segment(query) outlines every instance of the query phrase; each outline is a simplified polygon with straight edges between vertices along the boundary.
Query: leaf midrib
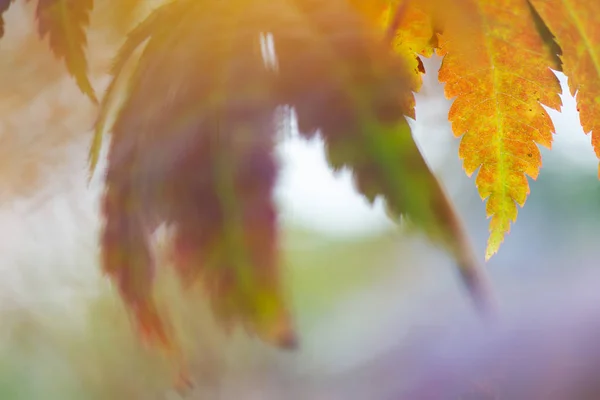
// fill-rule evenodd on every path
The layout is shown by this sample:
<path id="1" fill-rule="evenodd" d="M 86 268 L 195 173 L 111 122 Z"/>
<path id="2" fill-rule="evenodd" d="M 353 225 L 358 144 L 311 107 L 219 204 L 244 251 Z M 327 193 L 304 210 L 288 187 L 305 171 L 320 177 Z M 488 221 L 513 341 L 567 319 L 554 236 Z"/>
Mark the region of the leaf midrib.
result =
<path id="1" fill-rule="evenodd" d="M 496 156 L 498 160 L 497 167 L 497 179 L 495 180 L 494 191 L 496 193 L 500 192 L 502 198 L 507 198 L 507 193 L 506 185 L 502 184 L 498 185 L 498 182 L 502 183 L 507 181 L 506 167 L 504 165 L 506 161 L 504 145 L 503 141 L 505 136 L 503 118 L 500 109 L 499 94 L 497 89 L 499 85 L 499 76 L 494 55 L 493 46 L 491 35 L 485 34 L 492 31 L 486 15 L 479 2 L 477 2 L 478 13 L 481 17 L 482 31 L 485 45 L 488 55 L 492 78 L 492 86 L 494 95 L 495 107 L 495 121 L 498 128 L 497 132 L 494 136 L 493 141 L 496 152 Z"/>

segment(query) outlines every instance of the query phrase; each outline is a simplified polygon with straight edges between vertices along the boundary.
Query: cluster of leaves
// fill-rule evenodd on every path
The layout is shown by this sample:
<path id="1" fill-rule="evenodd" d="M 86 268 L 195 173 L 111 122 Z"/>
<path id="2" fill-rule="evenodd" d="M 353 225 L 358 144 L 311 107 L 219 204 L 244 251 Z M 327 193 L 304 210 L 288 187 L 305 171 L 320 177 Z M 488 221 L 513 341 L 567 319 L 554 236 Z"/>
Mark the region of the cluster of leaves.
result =
<path id="1" fill-rule="evenodd" d="M 565 72 L 577 97 L 583 129 L 594 131 L 591 142 L 600 157 L 600 137 L 596 131 L 600 105 L 600 33 L 592 20 L 600 11 L 600 3 L 593 0 L 453 0 L 450 7 L 445 0 L 175 0 L 159 7 L 129 34 L 114 62 L 113 79 L 102 101 L 90 156 L 92 171 L 97 163 L 103 133 L 112 131 L 103 208 L 105 227 L 102 236 L 103 268 L 115 281 L 145 337 L 169 347 L 168 327 L 157 311 L 152 295 L 154 266 L 151 235 L 163 223 L 172 228 L 172 262 L 185 285 L 200 281 L 211 298 L 215 314 L 226 325 L 240 323 L 266 340 L 290 348 L 296 339 L 279 280 L 277 218 L 272 194 L 279 167 L 273 154 L 280 110 L 294 108 L 301 134 L 309 139 L 319 132 L 325 142 L 329 164 L 333 169 L 350 168 L 357 188 L 370 202 L 381 196 L 394 217 L 403 216 L 454 257 L 467 286 L 479 305 L 485 305 L 485 285 L 461 223 L 448 199 L 417 148 L 405 116 L 415 118 L 413 93 L 419 91 L 424 68 L 418 56 L 443 55 L 439 76 L 448 98 L 455 98 L 448 116 L 455 136 L 462 137 L 459 152 L 468 176 L 478 170 L 476 183 L 491 220 L 486 260 L 497 251 L 529 192 L 527 177 L 537 178 L 542 161 L 538 145 L 551 147 L 553 126 L 545 107 L 560 109 L 560 84 L 551 69 Z M 63 60 L 83 92 L 96 101 L 87 74 L 85 29 L 93 0 L 38 0 L 37 15 L 40 36 L 48 35 L 55 55 Z M 273 36 L 276 56 L 266 63 L 264 35 Z M 0 0 L 0 17 L 12 1 Z M 131 0 L 128 7 L 144 2 Z"/>

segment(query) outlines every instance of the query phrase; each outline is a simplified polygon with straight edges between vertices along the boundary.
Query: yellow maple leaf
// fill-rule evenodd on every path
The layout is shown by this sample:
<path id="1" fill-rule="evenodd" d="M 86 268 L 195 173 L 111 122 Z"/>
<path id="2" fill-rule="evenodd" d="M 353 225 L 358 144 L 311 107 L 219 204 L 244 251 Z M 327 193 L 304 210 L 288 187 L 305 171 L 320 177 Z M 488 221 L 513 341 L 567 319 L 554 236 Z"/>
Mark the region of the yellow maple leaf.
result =
<path id="1" fill-rule="evenodd" d="M 572 94 L 576 94 L 581 123 L 586 133 L 592 131 L 592 143 L 597 155 L 600 159 L 600 94 L 600 31 L 598 27 L 597 17 L 600 13 L 600 2 L 584 0 L 533 0 L 532 3 L 554 35 L 562 51 L 563 72 L 569 77 L 569 84 Z"/>
<path id="2" fill-rule="evenodd" d="M 428 57 L 433 54 L 434 47 L 433 43 L 434 35 L 434 29 L 432 16 L 428 11 L 427 4 L 413 0 L 404 0 L 393 6 L 391 6 L 386 9 L 387 24 L 395 24 L 397 28 L 393 40 L 392 45 L 399 53 L 409 55 L 411 59 L 418 54 Z M 397 17 L 397 21 L 393 20 Z"/>
<path id="3" fill-rule="evenodd" d="M 469 21 L 463 9 L 463 1 L 454 2 L 452 8 L 447 8 L 445 0 L 390 0 L 381 18 L 382 25 L 389 37 L 390 45 L 395 52 L 403 57 L 412 73 L 411 80 L 411 90 L 419 93 L 422 83 L 422 74 L 426 72 L 423 64 L 418 56 L 431 57 L 438 49 L 438 35 L 443 31 L 446 24 L 452 20 L 457 26 Z M 408 116 L 415 118 L 414 112 L 411 108 Z M 409 104 L 414 108 L 414 102 Z"/>
<path id="4" fill-rule="evenodd" d="M 385 24 L 394 30 L 391 40 L 391 45 L 395 52 L 402 56 L 406 61 L 408 67 L 413 73 L 411 83 L 411 88 L 415 93 L 420 90 L 422 83 L 422 78 L 421 74 L 425 72 L 424 68 L 418 56 L 419 55 L 429 57 L 433 54 L 434 48 L 433 40 L 435 37 L 432 18 L 421 3 L 411 0 L 402 0 L 395 5 L 391 5 L 387 8 L 385 16 L 386 19 Z M 415 117 L 413 112 L 411 118 Z"/>
<path id="5" fill-rule="evenodd" d="M 470 24 L 448 21 L 439 43 L 444 58 L 438 79 L 445 84 L 445 95 L 455 99 L 448 114 L 456 137 L 462 136 L 459 151 L 466 173 L 470 176 L 479 169 L 476 180 L 480 196 L 487 200 L 486 211 L 491 220 L 486 260 L 496 253 L 518 212 L 517 205 L 523 206 L 530 191 L 527 176 L 537 179 L 541 162 L 541 155 L 536 143 L 551 148 L 553 123 L 541 104 L 554 108 L 561 107 L 559 82 L 548 66 L 553 65 L 552 56 L 536 29 L 527 0 L 463 0 L 461 5 L 469 17 Z"/>

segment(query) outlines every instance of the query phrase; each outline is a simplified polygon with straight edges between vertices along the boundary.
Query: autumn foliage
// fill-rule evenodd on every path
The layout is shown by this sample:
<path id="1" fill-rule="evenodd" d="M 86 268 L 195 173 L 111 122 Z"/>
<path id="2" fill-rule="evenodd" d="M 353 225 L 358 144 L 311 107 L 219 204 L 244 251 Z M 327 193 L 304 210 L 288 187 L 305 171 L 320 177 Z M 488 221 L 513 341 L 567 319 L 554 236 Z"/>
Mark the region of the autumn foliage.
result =
<path id="1" fill-rule="evenodd" d="M 172 265 L 186 288 L 198 282 L 208 296 L 216 316 L 224 326 L 240 325 L 279 346 L 292 347 L 296 342 L 293 324 L 280 283 L 277 212 L 272 197 L 279 166 L 273 154 L 282 112 L 294 111 L 301 135 L 308 138 L 319 134 L 325 143 L 328 162 L 333 169 L 350 168 L 358 191 L 371 202 L 382 196 L 393 218 L 404 217 L 452 256 L 477 306 L 487 307 L 486 284 L 461 223 L 442 187 L 428 167 L 414 141 L 406 117 L 417 118 L 413 93 L 419 91 L 424 67 L 419 56 L 443 55 L 438 77 L 452 103 L 448 117 L 455 135 L 460 138 L 459 156 L 469 177 L 476 173 L 475 182 L 491 219 L 486 260 L 496 253 L 530 192 L 527 176 L 536 179 L 542 163 L 539 145 L 551 148 L 554 126 L 545 108 L 560 109 L 560 85 L 553 71 L 564 71 L 577 98 L 583 129 L 592 132 L 592 144 L 600 157 L 600 31 L 593 19 L 600 13 L 600 3 L 590 0 L 257 0 L 176 0 L 160 5 L 129 33 L 114 61 L 111 82 L 100 103 L 90 158 L 92 172 L 98 162 L 103 136 L 111 135 L 102 212 L 105 220 L 101 241 L 103 270 L 114 280 L 145 338 L 171 348 L 168 317 L 159 313 L 152 297 L 155 270 L 153 233 L 162 226 L 169 228 Z M 37 0 L 37 28 L 85 95 L 95 103 L 96 94 L 87 76 L 86 31 L 94 0 Z M 115 30 L 123 28 L 144 0 L 115 2 Z M 270 59 L 264 54 L 267 35 L 273 38 L 275 53 Z M 1 17 L 13 1 L 0 0 L 0 35 L 4 25 Z"/>

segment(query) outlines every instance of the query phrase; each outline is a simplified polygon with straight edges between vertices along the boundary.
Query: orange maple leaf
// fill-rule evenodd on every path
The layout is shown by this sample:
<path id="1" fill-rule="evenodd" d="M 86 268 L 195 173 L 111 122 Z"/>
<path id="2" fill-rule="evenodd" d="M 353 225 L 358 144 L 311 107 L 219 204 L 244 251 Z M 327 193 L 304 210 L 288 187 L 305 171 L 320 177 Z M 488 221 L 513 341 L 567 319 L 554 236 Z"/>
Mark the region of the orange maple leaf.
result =
<path id="1" fill-rule="evenodd" d="M 455 135 L 462 138 L 458 154 L 464 161 L 464 168 L 469 177 L 479 168 L 476 183 L 481 197 L 487 200 L 486 211 L 491 220 L 486 260 L 496 253 L 518 212 L 517 205 L 523 206 L 530 191 L 526 175 L 537 178 L 541 164 L 541 155 L 536 143 L 551 148 L 553 123 L 541 104 L 554 108 L 561 107 L 559 82 L 548 66 L 553 65 L 552 56 L 545 45 L 533 22 L 532 11 L 526 0 L 505 0 L 493 2 L 481 0 L 466 0 L 461 3 L 471 22 L 467 25 L 448 22 L 440 41 L 441 54 L 445 54 L 438 78 L 445 84 L 445 96 L 455 99 L 448 114 Z"/>
<path id="2" fill-rule="evenodd" d="M 556 36 L 556 40 L 562 50 L 563 72 L 568 76 L 571 93 L 576 97 L 581 124 L 586 133 L 592 132 L 592 144 L 596 153 L 600 159 L 600 33 L 597 18 L 600 13 L 600 2 L 584 0 L 532 0 L 532 3 L 552 32 Z"/>

